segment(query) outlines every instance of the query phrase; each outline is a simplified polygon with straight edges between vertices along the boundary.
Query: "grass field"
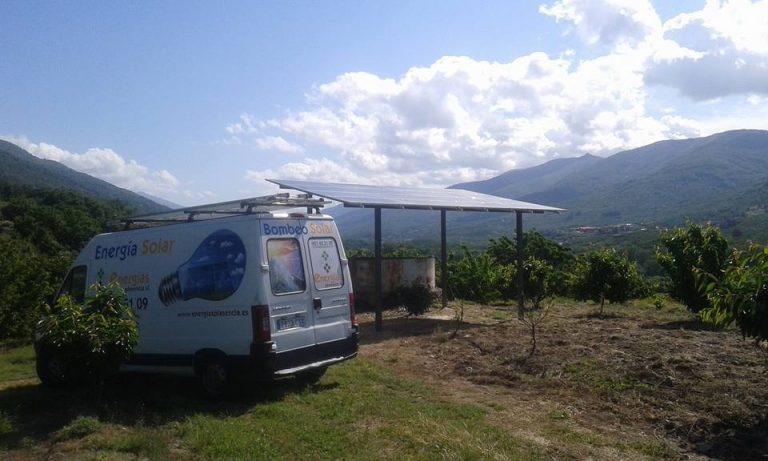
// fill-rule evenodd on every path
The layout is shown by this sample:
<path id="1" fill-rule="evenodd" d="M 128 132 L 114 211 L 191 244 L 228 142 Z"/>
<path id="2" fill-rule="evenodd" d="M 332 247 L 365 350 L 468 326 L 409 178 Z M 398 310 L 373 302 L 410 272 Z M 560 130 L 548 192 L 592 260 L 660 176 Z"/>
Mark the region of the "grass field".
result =
<path id="1" fill-rule="evenodd" d="M 537 354 L 526 359 L 529 338 L 509 307 L 466 305 L 465 323 L 454 337 L 452 311 L 435 311 L 422 318 L 406 318 L 399 312 L 387 312 L 384 333 L 373 333 L 370 314 L 361 314 L 361 353 L 357 359 L 331 368 L 318 384 L 306 387 L 292 380 L 254 386 L 237 399 L 214 403 L 201 398 L 192 378 L 144 375 L 119 375 L 109 379 L 100 403 L 91 388 L 52 390 L 40 386 L 34 375 L 33 351 L 30 347 L 1 351 L 0 356 L 0 458 L 9 460 L 180 459 L 220 460 L 241 459 L 761 459 L 768 455 L 768 400 L 766 356 L 733 331 L 714 331 L 699 324 L 676 305 L 658 311 L 644 304 L 610 307 L 604 319 L 593 316 L 595 307 L 559 301 L 541 327 Z"/>

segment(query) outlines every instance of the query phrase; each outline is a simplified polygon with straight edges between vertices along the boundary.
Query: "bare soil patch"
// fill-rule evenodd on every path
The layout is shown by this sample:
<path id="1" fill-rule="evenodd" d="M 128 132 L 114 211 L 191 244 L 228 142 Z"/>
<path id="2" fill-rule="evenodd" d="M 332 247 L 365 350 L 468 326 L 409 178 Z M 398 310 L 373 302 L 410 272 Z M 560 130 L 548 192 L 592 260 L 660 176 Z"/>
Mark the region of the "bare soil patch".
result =
<path id="1" fill-rule="evenodd" d="M 611 307 L 603 318 L 594 315 L 595 307 L 578 304 L 556 304 L 539 330 L 537 352 L 529 358 L 530 334 L 516 319 L 513 307 L 467 306 L 464 324 L 454 337 L 453 310 L 433 312 L 423 318 L 407 318 L 403 312 L 391 311 L 386 314 L 383 332 L 375 333 L 372 314 L 359 314 L 362 336 L 361 355 L 392 367 L 400 373 L 428 382 L 451 398 L 488 405 L 501 425 L 545 447 L 556 458 L 679 458 L 740 460 L 768 458 L 768 356 L 733 330 L 718 331 L 695 320 L 678 306 L 660 311 L 641 305 Z"/>

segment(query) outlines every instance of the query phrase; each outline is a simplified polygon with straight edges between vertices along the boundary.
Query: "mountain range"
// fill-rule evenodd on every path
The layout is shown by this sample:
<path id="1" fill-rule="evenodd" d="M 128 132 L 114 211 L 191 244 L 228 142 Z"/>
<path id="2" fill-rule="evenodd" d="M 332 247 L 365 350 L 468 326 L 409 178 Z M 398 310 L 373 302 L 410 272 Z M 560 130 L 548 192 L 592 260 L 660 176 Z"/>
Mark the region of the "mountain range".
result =
<path id="1" fill-rule="evenodd" d="M 71 169 L 56 161 L 41 159 L 34 156 L 20 147 L 7 141 L 0 140 L 0 184 L 26 185 L 33 187 L 61 189 L 71 190 L 92 198 L 103 200 L 118 200 L 134 208 L 137 213 L 146 213 L 166 210 L 169 208 L 150 199 L 133 192 L 113 185 L 107 182 Z"/>
<path id="2" fill-rule="evenodd" d="M 642 147 L 621 152 L 605 158 L 589 155 L 559 158 L 531 168 L 510 170 L 488 180 L 457 184 L 452 187 L 568 209 L 560 215 L 533 215 L 525 218 L 526 228 L 533 227 L 546 233 L 559 234 L 577 229 L 615 227 L 629 223 L 638 228 L 667 227 L 684 224 L 687 218 L 698 222 L 711 221 L 736 236 L 746 238 L 768 237 L 768 130 L 735 130 L 695 139 L 661 141 Z M 165 210 L 170 203 L 140 195 L 70 169 L 55 161 L 39 159 L 14 144 L 0 140 L 0 183 L 69 189 L 94 198 L 119 200 L 135 208 L 137 213 Z M 495 213 L 466 213 L 450 212 L 448 216 L 449 239 L 467 242 L 487 242 L 489 237 L 512 234 L 515 216 Z M 383 233 L 387 241 L 436 241 L 439 231 L 439 212 L 384 210 Z M 373 211 L 357 209 L 331 209 L 345 239 L 366 246 L 373 234 Z"/>
<path id="3" fill-rule="evenodd" d="M 564 214 L 526 217 L 526 225 L 545 231 L 560 231 L 574 228 L 616 226 L 628 223 L 646 227 L 656 226 L 665 227 L 683 224 L 689 219 L 700 222 L 711 221 L 723 228 L 768 235 L 768 220 L 764 215 L 768 199 L 768 130 L 735 130 L 700 138 L 662 141 L 602 158 L 591 155 L 556 159 L 535 167 L 511 170 L 487 180 L 457 184 L 452 187 L 568 209 Z M 487 241 L 488 236 L 512 233 L 514 218 L 487 213 L 449 213 L 449 233 L 465 241 L 480 239 Z M 405 240 L 429 239 L 439 229 L 432 224 L 437 218 L 411 212 L 385 210 L 385 235 L 399 235 Z M 338 220 L 344 236 L 363 239 L 370 235 L 372 224 L 363 211 L 356 213 L 343 213 Z"/>

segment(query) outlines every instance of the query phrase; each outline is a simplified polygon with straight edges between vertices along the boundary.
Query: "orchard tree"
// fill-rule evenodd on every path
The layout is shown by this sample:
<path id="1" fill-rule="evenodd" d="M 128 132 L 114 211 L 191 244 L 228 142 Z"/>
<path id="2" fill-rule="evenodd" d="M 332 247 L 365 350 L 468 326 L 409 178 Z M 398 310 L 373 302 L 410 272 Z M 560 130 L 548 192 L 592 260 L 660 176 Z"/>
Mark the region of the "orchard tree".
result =
<path id="1" fill-rule="evenodd" d="M 553 294 L 566 294 L 567 290 L 566 275 L 575 259 L 570 249 L 555 242 L 532 230 L 523 234 L 523 254 L 525 258 L 532 258 L 545 264 L 553 270 L 548 276 L 548 287 Z M 502 285 L 500 289 L 504 297 L 514 297 L 516 293 L 516 284 L 514 278 L 510 279 L 510 275 L 514 276 L 517 271 L 517 249 L 515 241 L 506 236 L 502 236 L 497 240 L 492 238 L 486 251 L 496 265 L 506 268 L 502 277 Z"/>
<path id="2" fill-rule="evenodd" d="M 718 278 L 730 254 L 728 243 L 717 227 L 709 224 L 704 227 L 688 221 L 686 227 L 662 232 L 657 249 L 657 261 L 671 279 L 671 296 L 685 304 L 691 312 L 698 312 L 711 306 L 708 296 L 700 290 L 696 278 L 696 271 L 700 271 L 708 274 L 712 277 Z"/>
<path id="3" fill-rule="evenodd" d="M 545 299 L 553 296 L 552 285 L 552 280 L 554 272 L 552 266 L 543 261 L 533 257 L 528 257 L 523 264 L 524 276 L 524 297 L 530 301 L 534 309 L 541 309 L 541 302 Z"/>
<path id="4" fill-rule="evenodd" d="M 747 251 L 736 251 L 722 273 L 717 275 L 707 274 L 702 269 L 698 271 L 709 306 L 701 311 L 702 318 L 718 325 L 725 326 L 735 322 L 745 337 L 751 337 L 759 341 L 768 341 L 768 248 L 753 244 Z"/>
<path id="5" fill-rule="evenodd" d="M 95 379 L 97 383 L 102 383 L 105 376 L 116 369 L 120 363 L 129 358 L 138 340 L 138 327 L 132 311 L 127 302 L 126 293 L 117 283 L 113 282 L 107 285 L 96 283 L 89 289 L 84 303 L 79 303 L 67 295 L 60 296 L 54 306 L 46 308 L 45 314 L 38 325 L 39 338 L 35 345 L 37 353 L 37 372 L 40 379 L 44 384 L 54 386 L 86 379 Z"/>
<path id="6" fill-rule="evenodd" d="M 568 247 L 565 247 L 552 240 L 548 239 L 538 232 L 532 230 L 523 234 L 523 253 L 525 257 L 534 257 L 547 263 L 555 268 L 562 269 L 569 265 L 574 259 L 573 255 Z M 490 243 L 486 251 L 497 264 L 506 265 L 517 263 L 517 247 L 515 241 L 506 236 L 502 236 L 498 240 L 494 239 L 490 239 Z"/>
<path id="7" fill-rule="evenodd" d="M 600 313 L 602 317 L 604 305 L 606 300 L 612 303 L 623 303 L 632 298 L 642 294 L 644 283 L 635 263 L 630 261 L 623 255 L 612 249 L 605 249 L 588 253 L 578 258 L 573 275 L 572 286 L 575 298 L 579 300 L 590 300 L 600 303 Z"/>
<path id="8" fill-rule="evenodd" d="M 468 248 L 463 247 L 464 256 L 460 259 L 448 263 L 448 276 L 451 293 L 455 298 L 471 300 L 482 303 L 489 302 L 500 297 L 499 285 L 500 279 L 500 271 L 486 252 L 476 256 L 471 253 Z"/>

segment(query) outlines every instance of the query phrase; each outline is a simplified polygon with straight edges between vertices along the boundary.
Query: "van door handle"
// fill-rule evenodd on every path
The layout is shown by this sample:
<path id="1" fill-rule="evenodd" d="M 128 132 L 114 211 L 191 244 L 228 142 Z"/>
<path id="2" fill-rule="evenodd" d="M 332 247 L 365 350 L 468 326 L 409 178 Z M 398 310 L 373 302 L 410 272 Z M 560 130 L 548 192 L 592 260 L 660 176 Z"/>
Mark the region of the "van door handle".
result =
<path id="1" fill-rule="evenodd" d="M 313 298 L 313 305 L 314 309 L 319 310 L 322 308 L 322 299 L 320 298 Z"/>

